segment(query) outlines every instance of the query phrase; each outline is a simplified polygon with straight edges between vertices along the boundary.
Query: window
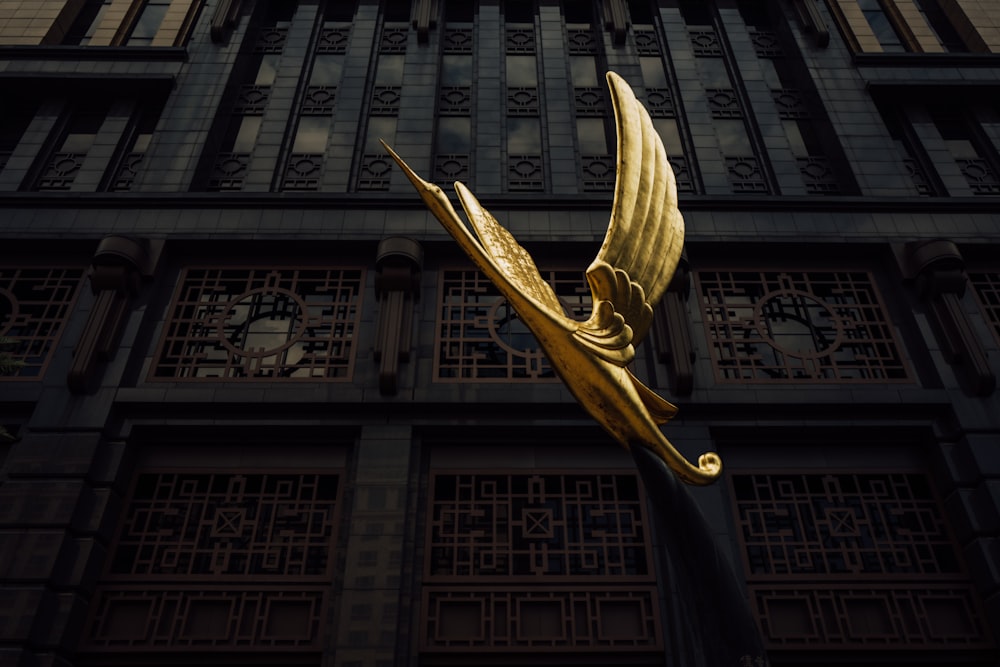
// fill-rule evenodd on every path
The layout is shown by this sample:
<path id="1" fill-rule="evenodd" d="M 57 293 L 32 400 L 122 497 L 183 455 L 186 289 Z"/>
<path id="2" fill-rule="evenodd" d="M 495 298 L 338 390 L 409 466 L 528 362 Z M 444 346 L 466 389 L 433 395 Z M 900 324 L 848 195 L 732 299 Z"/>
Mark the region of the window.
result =
<path id="1" fill-rule="evenodd" d="M 731 191 L 737 194 L 767 194 L 771 189 L 766 163 L 760 155 L 752 134 L 752 121 L 744 109 L 747 104 L 738 75 L 730 72 L 725 56 L 726 44 L 718 32 L 714 19 L 715 7 L 699 0 L 679 0 L 679 7 L 686 26 L 699 78 L 704 90 L 713 129 L 724 162 Z"/>
<path id="2" fill-rule="evenodd" d="M 42 376 L 55 350 L 83 282 L 84 267 L 43 267 L 0 265 L 0 339 L 4 340 L 2 352 L 11 362 L 7 372 L 2 373 L 4 382 L 11 379 L 36 380 Z"/>
<path id="3" fill-rule="evenodd" d="M 542 113 L 542 98 L 539 83 L 534 20 L 535 10 L 532 2 L 520 0 L 506 0 L 502 7 L 505 26 L 505 45 L 504 74 L 507 96 L 505 126 L 506 143 L 505 186 L 508 191 L 541 191 L 545 189 L 545 174 L 543 158 L 544 144 L 541 121 Z"/>
<path id="4" fill-rule="evenodd" d="M 822 651 L 828 661 L 842 651 L 843 664 L 867 663 L 857 651 L 899 649 L 941 652 L 942 664 L 958 664 L 961 650 L 991 648 L 978 601 L 927 475 L 920 471 L 828 472 L 789 469 L 780 473 L 732 472 L 729 477 L 741 551 L 753 608 L 773 660 L 783 650 Z"/>
<path id="5" fill-rule="evenodd" d="M 380 39 L 374 84 L 371 89 L 368 111 L 368 125 L 364 140 L 362 160 L 357 174 L 356 189 L 382 191 L 390 189 L 392 162 L 381 146 L 380 139 L 392 145 L 395 137 L 401 99 L 406 49 L 409 37 L 409 25 L 399 23 L 388 23 L 388 15 Z M 386 8 L 391 15 L 399 16 L 402 8 L 394 5 Z"/>
<path id="6" fill-rule="evenodd" d="M 341 81 L 351 30 L 351 20 L 354 14 L 354 3 L 332 4 L 327 5 L 323 24 L 315 45 L 306 87 L 300 104 L 291 151 L 280 187 L 284 190 L 320 190 L 326 159 L 327 147 L 336 106 L 337 94 Z"/>
<path id="7" fill-rule="evenodd" d="M 910 380 L 907 366 L 871 274 L 864 271 L 754 271 L 704 270 L 696 273 L 706 333 L 717 378 L 725 382 L 899 382 Z"/>
<path id="8" fill-rule="evenodd" d="M 439 334 L 435 352 L 435 379 L 441 381 L 483 382 L 520 380 L 531 381 L 557 379 L 536 340 L 508 303 L 482 274 L 474 270 L 445 270 L 441 272 L 438 326 Z M 544 275 L 564 304 L 570 316 L 582 320 L 589 316 L 591 308 L 591 291 L 578 271 L 543 271 Z"/>
<path id="9" fill-rule="evenodd" d="M 610 470 L 458 471 L 440 469 L 430 473 L 420 641 L 420 650 L 451 654 L 531 650 L 534 654 L 611 652 L 616 657 L 662 651 L 658 596 L 643 495 L 635 472 Z"/>
<path id="10" fill-rule="evenodd" d="M 247 57 L 246 67 L 236 70 L 246 72 L 236 87 L 227 116 L 223 121 L 222 140 L 211 154 L 207 155 L 202 168 L 208 171 L 204 182 L 207 189 L 213 191 L 239 191 L 243 188 L 251 168 L 252 157 L 261 128 L 265 111 L 270 103 L 271 93 L 287 40 L 290 21 L 297 8 L 297 2 L 278 2 L 267 5 L 269 12 L 256 32 L 250 31 L 248 38 L 254 40 L 252 52 Z"/>
<path id="11" fill-rule="evenodd" d="M 665 147 L 669 162 L 674 172 L 678 192 L 696 192 L 693 166 L 688 160 L 690 141 L 684 123 L 684 114 L 679 102 L 680 96 L 669 62 L 664 60 L 665 54 L 660 36 L 645 3 L 635 0 L 630 5 L 630 11 L 634 24 L 634 39 L 646 95 L 644 104 Z"/>
<path id="12" fill-rule="evenodd" d="M 151 44 L 166 15 L 172 0 L 146 0 L 133 26 L 129 37 L 125 43 L 129 46 L 147 46 Z"/>
<path id="13" fill-rule="evenodd" d="M 327 380 L 345 381 L 351 378 L 356 350 L 355 338 L 361 311 L 360 301 L 364 275 L 360 269 L 329 269 L 298 266 L 263 269 L 241 268 L 188 268 L 183 270 L 151 373 L 151 380 L 271 380 L 279 378 L 316 381 Z"/>
<path id="14" fill-rule="evenodd" d="M 37 100 L 28 98 L 19 93 L 15 93 L 8 91 L 0 102 L 0 172 L 2 172 L 10 157 L 16 149 L 26 131 L 34 118 L 38 108 Z"/>
<path id="15" fill-rule="evenodd" d="M 472 180 L 473 152 L 472 148 L 474 119 L 473 106 L 474 75 L 476 59 L 474 37 L 475 32 L 473 4 L 457 0 L 453 0 L 445 4 L 446 25 L 442 37 L 442 49 L 438 99 L 437 128 L 435 144 L 434 171 L 435 179 L 450 182 L 460 180 L 468 182 Z"/>
<path id="16" fill-rule="evenodd" d="M 71 111 L 63 129 L 57 139 L 53 150 L 39 166 L 40 170 L 34 189 L 39 190 L 69 190 L 77 177 L 105 119 L 109 108 L 109 102 L 100 95 L 96 98 L 80 104 Z"/>
<path id="17" fill-rule="evenodd" d="M 272 465 L 265 470 L 222 467 L 182 471 L 144 465 L 135 477 L 125 504 L 125 513 L 110 547 L 105 572 L 92 599 L 80 649 L 84 658 L 126 651 L 134 654 L 173 654 L 175 660 L 197 651 L 212 651 L 214 656 L 262 651 L 296 653 L 321 651 L 326 634 L 324 625 L 334 573 L 343 475 L 341 470 L 300 470 Z"/>

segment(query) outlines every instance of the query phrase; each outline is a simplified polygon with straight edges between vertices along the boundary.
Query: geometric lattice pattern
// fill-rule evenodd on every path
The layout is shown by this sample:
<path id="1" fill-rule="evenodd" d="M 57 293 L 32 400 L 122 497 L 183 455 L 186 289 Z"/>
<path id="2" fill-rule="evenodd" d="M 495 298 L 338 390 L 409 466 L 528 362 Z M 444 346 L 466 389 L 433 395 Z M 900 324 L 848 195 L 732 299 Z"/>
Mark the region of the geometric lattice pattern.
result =
<path id="1" fill-rule="evenodd" d="M 83 283 L 84 269 L 79 267 L 37 268 L 5 266 L 0 268 L 0 337 L 8 340 L 1 350 L 20 365 L 3 379 L 37 379 L 42 376 L 58 341 L 72 306 Z"/>
<path id="2" fill-rule="evenodd" d="M 998 341 L 1000 343 L 1000 272 L 969 272 L 969 280 L 985 317 Z"/>
<path id="3" fill-rule="evenodd" d="M 882 578 L 901 575 L 921 577 L 940 574 L 954 575 L 961 572 L 956 550 L 926 476 L 920 473 L 880 473 L 867 474 L 848 473 L 752 474 L 732 474 L 731 480 L 749 576 L 755 578 L 775 576 L 787 581 L 788 574 L 815 577 L 876 575 Z"/>
<path id="4" fill-rule="evenodd" d="M 431 475 L 423 586 L 421 648 L 428 651 L 526 651 L 551 652 L 598 651 L 649 651 L 661 646 L 656 588 L 643 498 L 635 472 L 545 470 L 532 473 L 496 471 L 437 471 Z"/>
<path id="5" fill-rule="evenodd" d="M 168 314 L 163 337 L 151 373 L 151 379 L 272 380 L 276 378 L 311 380 L 350 380 L 355 350 L 354 339 L 360 316 L 360 299 L 364 277 L 361 269 L 281 268 L 260 269 L 234 268 L 188 268 L 182 272 L 177 292 Z"/>
<path id="6" fill-rule="evenodd" d="M 717 377 L 722 381 L 783 382 L 873 382 L 906 381 L 910 375 L 871 275 L 862 271 L 761 272 L 753 271 L 701 271 L 698 275 L 706 332 Z"/>
<path id="7" fill-rule="evenodd" d="M 118 534 L 105 580 L 133 577 L 188 581 L 202 577 L 213 581 L 221 577 L 283 578 L 294 577 L 296 581 L 319 577 L 328 581 L 332 573 L 332 542 L 336 529 L 338 478 L 336 474 L 262 473 L 156 473 L 139 474 Z"/>
<path id="8" fill-rule="evenodd" d="M 489 280 L 476 270 L 446 270 L 441 272 L 439 317 L 437 329 L 439 336 L 435 352 L 435 379 L 445 381 L 473 381 L 478 382 L 524 380 L 557 380 L 536 340 L 511 307 Z M 542 271 L 543 275 L 558 295 L 568 315 L 581 320 L 590 315 L 591 294 L 582 274 L 574 271 Z"/>
<path id="9" fill-rule="evenodd" d="M 247 649 L 263 651 L 315 651 L 321 649 L 331 583 L 336 562 L 335 547 L 339 516 L 340 474 L 288 471 L 273 473 L 247 472 L 189 472 L 145 471 L 138 475 L 112 548 L 109 564 L 92 602 L 83 645 L 83 651 L 221 651 Z"/>
<path id="10" fill-rule="evenodd" d="M 436 473 L 432 475 L 425 581 L 479 582 L 498 581 L 506 583 L 521 582 L 586 581 L 596 583 L 595 578 L 607 577 L 651 580 L 651 564 L 644 507 L 636 474 L 572 473 Z"/>
<path id="11" fill-rule="evenodd" d="M 730 475 L 739 538 L 753 607 L 770 648 L 848 649 L 917 648 L 981 648 L 991 645 L 982 623 L 981 612 L 926 474 L 912 472 L 828 473 L 792 472 Z"/>

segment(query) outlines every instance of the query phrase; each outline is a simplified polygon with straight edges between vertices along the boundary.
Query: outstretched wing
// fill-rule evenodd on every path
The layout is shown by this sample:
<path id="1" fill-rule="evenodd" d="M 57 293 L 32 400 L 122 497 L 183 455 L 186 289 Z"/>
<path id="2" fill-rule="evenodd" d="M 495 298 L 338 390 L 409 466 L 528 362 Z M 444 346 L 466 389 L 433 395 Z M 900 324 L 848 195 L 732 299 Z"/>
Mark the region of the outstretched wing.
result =
<path id="1" fill-rule="evenodd" d="M 469 189 L 460 182 L 455 182 L 455 189 L 483 250 L 498 270 L 515 289 L 520 294 L 528 297 L 545 310 L 551 319 L 564 322 L 564 326 L 570 327 L 573 320 L 564 316 L 562 305 L 552 288 L 541 275 L 530 255 L 502 225 L 479 202 Z"/>
<path id="2" fill-rule="evenodd" d="M 663 145 L 646 111 L 635 97 L 629 85 L 617 74 L 608 71 L 607 78 L 611 92 L 617 130 L 617 179 L 611 218 L 604 242 L 596 258 L 586 272 L 594 300 L 593 316 L 574 334 L 605 360 L 624 366 L 634 358 L 634 346 L 647 334 L 653 318 L 652 307 L 666 290 L 681 255 L 684 233 L 683 219 L 677 207 L 676 182 Z"/>

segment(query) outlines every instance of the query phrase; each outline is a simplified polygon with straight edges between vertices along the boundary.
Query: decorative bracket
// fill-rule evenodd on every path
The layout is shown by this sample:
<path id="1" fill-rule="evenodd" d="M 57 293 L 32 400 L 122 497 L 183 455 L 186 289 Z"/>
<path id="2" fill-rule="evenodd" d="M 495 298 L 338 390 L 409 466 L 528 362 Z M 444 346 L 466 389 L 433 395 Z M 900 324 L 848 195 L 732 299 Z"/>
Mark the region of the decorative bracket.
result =
<path id="1" fill-rule="evenodd" d="M 417 30 L 418 40 L 418 44 L 427 44 L 429 40 L 429 31 L 436 27 L 438 13 L 438 0 L 417 0 L 414 7 L 412 25 Z"/>
<path id="2" fill-rule="evenodd" d="M 623 46 L 625 43 L 627 24 L 627 15 L 623 0 L 603 0 L 602 5 L 602 11 L 605 28 L 611 32 L 613 46 Z"/>
<path id="3" fill-rule="evenodd" d="M 109 236 L 102 239 L 92 260 L 90 274 L 91 289 L 96 298 L 83 331 L 75 349 L 67 380 L 68 387 L 74 393 L 86 393 L 98 377 L 98 367 L 113 357 L 127 317 L 131 300 L 139 293 L 141 284 L 152 280 L 163 248 L 163 240 L 136 239 L 120 236 Z"/>
<path id="4" fill-rule="evenodd" d="M 399 363 L 409 361 L 409 345 L 411 340 L 413 305 L 419 298 L 423 251 L 419 243 L 411 239 L 400 237 L 389 237 L 380 242 L 377 253 L 375 287 L 376 297 L 381 304 L 377 320 L 374 358 L 379 364 L 379 390 L 382 395 L 391 396 L 397 394 Z"/>
<path id="5" fill-rule="evenodd" d="M 686 303 L 690 290 L 691 277 L 690 268 L 686 256 L 682 255 L 672 279 L 659 305 L 659 317 L 654 318 L 653 333 L 660 362 L 666 364 L 668 371 L 668 379 L 672 393 L 678 396 L 690 396 L 693 390 L 693 363 L 696 357 L 690 332 L 690 319 L 687 312 Z"/>
<path id="6" fill-rule="evenodd" d="M 802 29 L 812 40 L 815 46 L 823 49 L 829 45 L 829 30 L 816 4 L 816 0 L 794 0 L 793 4 L 795 9 L 799 24 Z"/>
<path id="7" fill-rule="evenodd" d="M 968 282 L 963 258 L 953 241 L 934 240 L 905 243 L 900 261 L 906 279 L 913 280 L 919 299 L 927 305 L 927 311 L 937 339 L 948 363 L 954 365 L 967 390 L 975 395 L 984 396 L 991 394 L 996 387 L 996 379 L 988 364 L 987 356 L 960 302 Z"/>

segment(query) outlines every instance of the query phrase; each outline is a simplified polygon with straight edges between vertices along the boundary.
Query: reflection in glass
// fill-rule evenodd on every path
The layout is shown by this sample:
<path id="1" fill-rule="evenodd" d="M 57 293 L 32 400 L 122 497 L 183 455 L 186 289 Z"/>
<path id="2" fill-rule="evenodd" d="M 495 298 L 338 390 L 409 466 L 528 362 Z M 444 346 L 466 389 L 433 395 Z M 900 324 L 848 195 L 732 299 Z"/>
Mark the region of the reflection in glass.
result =
<path id="1" fill-rule="evenodd" d="M 395 133 L 396 121 L 396 117 L 380 116 L 369 117 L 367 137 L 365 147 L 365 153 L 371 153 L 384 154 L 384 151 L 379 141 L 380 138 L 389 141 L 394 137 Z"/>
<path id="2" fill-rule="evenodd" d="M 340 54 L 317 54 L 314 59 L 313 66 L 309 81 L 309 86 L 335 86 L 339 85 L 342 75 L 343 61 L 344 56 Z"/>
<path id="3" fill-rule="evenodd" d="M 300 119 L 293 147 L 293 153 L 324 153 L 326 149 L 329 127 L 329 118 L 317 116 L 305 116 Z"/>
<path id="4" fill-rule="evenodd" d="M 750 156 L 754 155 L 743 121 L 739 119 L 714 119 L 713 123 L 718 137 L 722 153 L 727 156 Z"/>
<path id="5" fill-rule="evenodd" d="M 541 152 L 541 133 L 538 118 L 523 118 L 511 117 L 507 119 L 508 149 L 509 154 L 531 154 L 536 155 Z"/>
<path id="6" fill-rule="evenodd" d="M 604 155 L 608 154 L 608 145 L 605 130 L 604 120 L 600 118 L 580 118 L 576 120 L 580 152 L 583 155 Z"/>
<path id="7" fill-rule="evenodd" d="M 584 57 L 570 57 L 570 62 L 572 77 L 572 85 L 575 87 L 598 87 L 599 85 L 594 58 L 590 56 Z"/>
<path id="8" fill-rule="evenodd" d="M 268 86 L 273 85 L 275 78 L 278 65 L 279 55 L 270 53 L 268 54 L 262 54 L 261 61 L 254 83 L 255 85 L 264 86 Z"/>
<path id="9" fill-rule="evenodd" d="M 260 129 L 262 118 L 261 116 L 244 116 L 241 120 L 231 151 L 237 153 L 248 153 L 252 151 L 258 134 Z"/>
<path id="10" fill-rule="evenodd" d="M 662 62 L 659 57 L 640 57 L 639 60 L 643 82 L 646 87 L 659 88 L 666 88 L 668 83 Z"/>
<path id="11" fill-rule="evenodd" d="M 509 87 L 532 87 L 537 86 L 537 80 L 536 57 L 528 55 L 506 55 L 506 82 Z"/>
<path id="12" fill-rule="evenodd" d="M 472 59 L 469 55 L 459 54 L 444 54 L 442 59 L 441 86 L 470 86 L 472 82 Z"/>
<path id="13" fill-rule="evenodd" d="M 442 117 L 438 119 L 437 153 L 448 154 L 467 154 L 470 150 L 471 121 L 469 117 Z"/>
<path id="14" fill-rule="evenodd" d="M 376 86 L 401 86 L 403 79 L 403 72 L 405 56 L 401 54 L 383 54 L 379 56 L 378 61 L 375 83 Z"/>

